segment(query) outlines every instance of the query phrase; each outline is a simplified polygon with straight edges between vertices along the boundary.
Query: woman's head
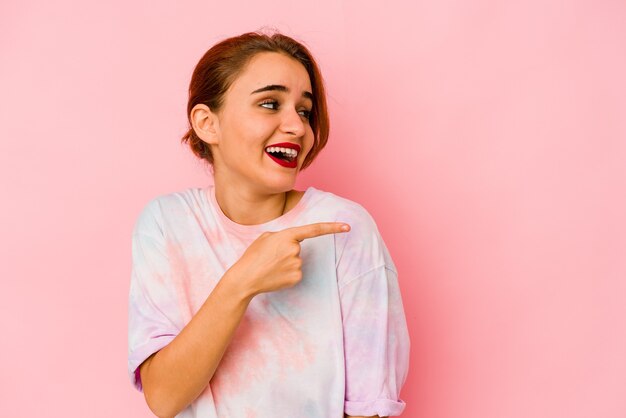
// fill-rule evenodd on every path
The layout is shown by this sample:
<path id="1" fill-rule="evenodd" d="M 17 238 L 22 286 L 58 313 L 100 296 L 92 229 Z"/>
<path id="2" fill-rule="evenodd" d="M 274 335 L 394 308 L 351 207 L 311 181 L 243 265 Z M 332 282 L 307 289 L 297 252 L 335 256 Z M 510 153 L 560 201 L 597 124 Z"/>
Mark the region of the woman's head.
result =
<path id="1" fill-rule="evenodd" d="M 329 124 L 323 80 L 316 62 L 307 48 L 290 37 L 277 33 L 271 35 L 255 32 L 251 32 L 223 40 L 207 51 L 197 64 L 191 79 L 187 112 L 190 128 L 182 139 L 198 157 L 207 161 L 217 170 L 221 170 L 220 164 L 228 165 L 226 154 L 231 151 L 230 157 L 234 158 L 234 152 L 245 152 L 249 158 L 267 158 L 262 162 L 275 169 L 274 162 L 263 152 L 266 146 L 281 142 L 295 143 L 301 146 L 301 154 L 297 156 L 299 170 L 308 167 L 326 144 L 329 131 Z M 273 90 L 252 94 L 252 91 L 268 85 L 285 85 L 289 91 Z M 248 152 L 248 146 L 253 146 L 252 141 L 263 143 Z"/>

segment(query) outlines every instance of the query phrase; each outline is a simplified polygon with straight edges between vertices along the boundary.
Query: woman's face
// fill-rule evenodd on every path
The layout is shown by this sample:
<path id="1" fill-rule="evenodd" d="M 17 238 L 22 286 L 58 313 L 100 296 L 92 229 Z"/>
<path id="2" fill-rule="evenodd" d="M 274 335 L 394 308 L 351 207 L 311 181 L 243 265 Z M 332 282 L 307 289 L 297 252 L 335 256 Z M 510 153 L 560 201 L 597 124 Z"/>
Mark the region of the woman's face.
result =
<path id="1" fill-rule="evenodd" d="M 251 186 L 259 192 L 276 193 L 291 190 L 304 160 L 313 145 L 314 135 L 308 119 L 313 105 L 311 83 L 305 67 L 299 62 L 283 54 L 271 52 L 263 52 L 255 55 L 225 94 L 222 108 L 218 113 L 219 122 L 216 136 L 217 142 L 212 148 L 214 154 L 216 178 L 229 184 L 242 187 Z M 278 163 L 266 152 L 266 147 L 280 143 L 288 143 L 300 148 L 292 167 L 284 166 L 289 162 Z"/>

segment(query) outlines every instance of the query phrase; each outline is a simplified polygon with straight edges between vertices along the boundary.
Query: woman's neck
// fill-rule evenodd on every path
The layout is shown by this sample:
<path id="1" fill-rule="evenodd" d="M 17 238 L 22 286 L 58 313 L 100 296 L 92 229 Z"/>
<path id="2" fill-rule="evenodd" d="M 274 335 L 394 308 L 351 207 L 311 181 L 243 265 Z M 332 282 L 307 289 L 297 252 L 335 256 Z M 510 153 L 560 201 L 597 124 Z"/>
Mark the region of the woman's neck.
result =
<path id="1" fill-rule="evenodd" d="M 300 199 L 303 192 L 295 190 L 269 195 L 257 194 L 247 189 L 232 187 L 225 187 L 216 182 L 215 187 L 215 197 L 222 211 L 228 218 L 237 223 L 243 225 L 255 225 L 265 223 L 277 218 L 288 212 Z"/>

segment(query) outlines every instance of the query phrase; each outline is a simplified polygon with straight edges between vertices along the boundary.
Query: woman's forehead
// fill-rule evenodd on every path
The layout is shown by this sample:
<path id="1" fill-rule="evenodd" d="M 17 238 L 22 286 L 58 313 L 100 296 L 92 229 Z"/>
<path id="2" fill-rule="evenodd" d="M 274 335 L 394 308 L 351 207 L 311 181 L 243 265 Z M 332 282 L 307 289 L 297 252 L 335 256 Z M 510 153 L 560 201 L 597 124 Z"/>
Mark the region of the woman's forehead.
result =
<path id="1" fill-rule="evenodd" d="M 236 88 L 245 89 L 244 93 L 250 94 L 255 90 L 268 85 L 273 85 L 286 86 L 289 90 L 295 89 L 297 94 L 303 91 L 311 91 L 311 85 L 309 76 L 305 67 L 298 61 L 283 54 L 272 52 L 263 52 L 254 56 L 237 79 L 235 80 Z"/>

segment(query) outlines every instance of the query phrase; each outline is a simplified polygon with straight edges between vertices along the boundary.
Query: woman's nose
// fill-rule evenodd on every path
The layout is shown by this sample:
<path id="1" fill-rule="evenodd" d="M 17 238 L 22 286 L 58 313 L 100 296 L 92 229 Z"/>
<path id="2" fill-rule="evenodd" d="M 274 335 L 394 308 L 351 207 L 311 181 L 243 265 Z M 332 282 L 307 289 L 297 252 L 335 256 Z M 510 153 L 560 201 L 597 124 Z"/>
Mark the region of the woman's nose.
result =
<path id="1" fill-rule="evenodd" d="M 305 132 L 305 128 L 304 123 L 301 116 L 296 109 L 293 109 L 285 112 L 282 122 L 282 127 L 283 131 L 292 133 L 297 136 L 303 136 Z"/>

